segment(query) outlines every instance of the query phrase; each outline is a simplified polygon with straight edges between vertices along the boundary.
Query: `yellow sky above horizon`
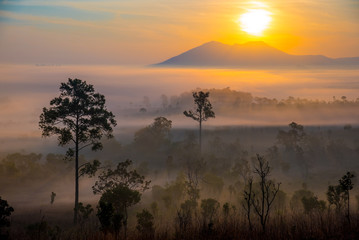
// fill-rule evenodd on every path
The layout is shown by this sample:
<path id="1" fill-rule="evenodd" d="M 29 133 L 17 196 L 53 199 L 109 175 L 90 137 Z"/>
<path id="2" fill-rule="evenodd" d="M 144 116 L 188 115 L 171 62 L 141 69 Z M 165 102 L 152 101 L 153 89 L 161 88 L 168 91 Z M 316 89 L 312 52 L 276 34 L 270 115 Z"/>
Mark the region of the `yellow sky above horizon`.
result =
<path id="1" fill-rule="evenodd" d="M 163 0 L 146 0 L 98 1 L 92 0 L 70 1 L 41 1 L 33 0 L 23 1 L 0 1 L 0 62 L 5 63 L 83 64 L 152 64 L 166 59 L 209 41 L 218 41 L 229 44 L 242 43 L 249 41 L 263 41 L 272 46 L 292 54 L 320 54 L 332 57 L 350 57 L 359 56 L 359 2 L 355 0 L 302 0 L 244 1 L 235 0 L 225 1 L 204 0 L 200 1 L 178 0 L 169 1 Z M 271 13 L 272 20 L 268 28 L 259 37 L 242 31 L 237 20 L 242 14 L 253 8 L 263 9 Z"/>

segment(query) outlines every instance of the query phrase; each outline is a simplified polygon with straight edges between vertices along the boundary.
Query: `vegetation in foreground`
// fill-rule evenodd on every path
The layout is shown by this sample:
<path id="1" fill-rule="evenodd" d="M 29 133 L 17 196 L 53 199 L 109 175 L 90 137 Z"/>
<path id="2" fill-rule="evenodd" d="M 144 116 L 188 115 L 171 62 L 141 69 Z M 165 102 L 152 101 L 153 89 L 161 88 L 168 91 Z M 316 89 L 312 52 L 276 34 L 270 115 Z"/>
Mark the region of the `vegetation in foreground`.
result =
<path id="1" fill-rule="evenodd" d="M 10 154 L 0 161 L 1 187 L 5 189 L 30 187 L 49 179 L 64 182 L 73 179 L 69 174 L 75 172 L 75 192 L 74 225 L 69 223 L 71 206 L 56 206 L 58 193 L 51 191 L 49 205 L 58 216 L 51 222 L 45 212 L 41 212 L 39 220 L 35 221 L 33 216 L 27 218 L 11 206 L 11 202 L 0 199 L 0 239 L 355 239 L 359 237 L 359 215 L 357 211 L 359 196 L 352 193 L 355 183 L 355 173 L 344 169 L 357 169 L 354 159 L 358 156 L 355 128 L 345 126 L 343 130 L 350 137 L 344 141 L 334 138 L 330 132 L 326 137 L 323 131 L 307 133 L 302 125 L 292 122 L 287 130 L 278 130 L 273 145 L 261 150 L 262 154 L 257 154 L 253 146 L 248 150 L 236 139 L 232 142 L 227 139 L 223 140 L 218 136 L 207 136 L 206 145 L 202 146 L 202 121 L 215 116 L 209 101 L 209 93 L 193 93 L 196 105 L 195 111 L 185 111 L 184 115 L 198 121 L 200 125 L 200 142 L 191 132 L 181 140 L 173 141 L 171 135 L 172 121 L 164 117 L 157 117 L 152 124 L 136 132 L 133 143 L 125 146 L 116 145 L 111 153 L 116 155 L 116 159 L 109 158 L 90 162 L 78 154 L 81 149 L 91 145 L 94 151 L 102 148 L 101 135 L 111 136 L 112 128 L 116 123 L 112 114 L 105 109 L 103 95 L 93 96 L 93 87 L 78 79 L 70 80 L 68 84 L 62 84 L 62 90 L 67 91 L 51 102 L 58 105 L 52 109 L 45 109 L 39 122 L 45 136 L 58 134 L 60 146 L 74 143 L 65 156 L 49 154 L 43 163 L 41 154 Z M 92 189 L 98 200 L 94 205 L 79 202 L 78 178 L 86 174 L 95 178 Z M 324 195 L 318 195 L 311 190 L 319 177 Z M 202 107 L 209 106 L 208 115 L 201 116 Z M 101 99 L 99 103 L 90 102 L 89 98 Z M 341 172 L 335 181 L 326 181 Z M 77 85 L 89 91 L 76 91 Z M 118 158 L 136 159 L 117 162 Z M 69 162 L 73 157 L 76 164 Z"/>

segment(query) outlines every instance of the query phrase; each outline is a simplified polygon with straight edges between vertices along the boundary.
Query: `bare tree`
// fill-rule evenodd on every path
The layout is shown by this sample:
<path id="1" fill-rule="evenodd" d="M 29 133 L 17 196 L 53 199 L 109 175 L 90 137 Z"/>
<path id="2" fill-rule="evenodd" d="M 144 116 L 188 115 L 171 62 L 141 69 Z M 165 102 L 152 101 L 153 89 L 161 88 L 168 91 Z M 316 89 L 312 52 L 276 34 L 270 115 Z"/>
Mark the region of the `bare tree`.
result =
<path id="1" fill-rule="evenodd" d="M 252 230 L 251 214 L 252 208 L 252 201 L 254 196 L 253 195 L 253 177 L 249 177 L 248 180 L 248 182 L 243 193 L 245 202 L 242 203 L 242 207 L 244 208 L 246 212 L 249 225 L 250 230 Z"/>
<path id="2" fill-rule="evenodd" d="M 268 179 L 271 170 L 268 162 L 261 155 L 257 154 L 258 165 L 254 166 L 255 171 L 253 172 L 259 176 L 259 196 L 257 196 L 254 193 L 251 201 L 256 214 L 257 214 L 260 219 L 260 224 L 261 222 L 263 233 L 266 229 L 266 224 L 268 219 L 272 203 L 273 203 L 278 192 L 280 187 L 280 183 L 276 184 L 271 180 Z"/>

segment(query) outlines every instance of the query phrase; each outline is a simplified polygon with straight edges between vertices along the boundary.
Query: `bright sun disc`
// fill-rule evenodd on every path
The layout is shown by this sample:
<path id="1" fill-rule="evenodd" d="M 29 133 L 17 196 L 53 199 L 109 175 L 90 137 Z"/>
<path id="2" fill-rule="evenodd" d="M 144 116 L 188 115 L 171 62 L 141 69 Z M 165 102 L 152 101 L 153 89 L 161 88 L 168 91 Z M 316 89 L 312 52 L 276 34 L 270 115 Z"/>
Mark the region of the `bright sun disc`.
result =
<path id="1" fill-rule="evenodd" d="M 243 14 L 242 14 L 238 20 L 240 24 L 241 29 L 246 32 L 253 35 L 260 36 L 265 29 L 268 28 L 269 24 L 271 21 L 271 13 L 265 10 L 261 9 L 252 9 L 247 12 Z"/>

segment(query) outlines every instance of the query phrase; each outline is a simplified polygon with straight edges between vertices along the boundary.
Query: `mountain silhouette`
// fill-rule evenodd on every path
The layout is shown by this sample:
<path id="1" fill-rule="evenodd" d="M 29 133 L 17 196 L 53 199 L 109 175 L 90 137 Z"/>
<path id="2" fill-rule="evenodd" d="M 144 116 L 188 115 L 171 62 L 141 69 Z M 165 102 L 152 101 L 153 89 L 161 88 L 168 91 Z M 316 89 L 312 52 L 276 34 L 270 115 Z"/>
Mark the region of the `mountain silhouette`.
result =
<path id="1" fill-rule="evenodd" d="M 215 41 L 211 41 L 187 51 L 179 55 L 154 65 L 154 66 L 183 67 L 227 67 L 231 68 L 252 67 L 256 68 L 257 67 L 337 67 L 341 68 L 346 67 L 359 67 L 359 57 L 349 58 L 331 58 L 321 55 L 293 55 L 286 53 L 268 45 L 261 41 L 257 41 L 240 44 L 228 45 Z"/>

